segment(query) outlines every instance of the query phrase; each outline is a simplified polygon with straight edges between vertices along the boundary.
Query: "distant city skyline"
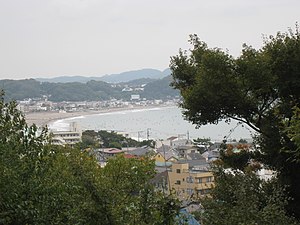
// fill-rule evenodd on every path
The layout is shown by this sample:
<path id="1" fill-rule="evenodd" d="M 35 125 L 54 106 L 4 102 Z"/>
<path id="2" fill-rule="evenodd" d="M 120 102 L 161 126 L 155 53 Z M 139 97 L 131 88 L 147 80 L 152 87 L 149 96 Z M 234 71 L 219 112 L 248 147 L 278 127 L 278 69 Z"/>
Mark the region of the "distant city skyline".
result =
<path id="1" fill-rule="evenodd" d="M 300 22 L 300 1 L 296 0 L 230 0 L 226 1 L 218 0 L 190 0 L 186 1 L 178 0 L 151 1 L 141 0 L 40 0 L 0 0 L 0 79 L 19 79 L 43 77 L 47 78 L 61 76 L 100 76 L 147 68 L 162 70 L 168 68 L 171 56 L 177 55 L 180 48 L 186 49 L 190 47 L 188 40 L 190 34 L 196 34 L 212 48 L 217 47 L 227 50 L 235 57 L 239 55 L 243 44 L 246 43 L 256 48 L 260 48 L 263 42 L 263 35 L 276 35 L 277 31 L 286 32 L 290 26 L 294 30 L 296 22 Z"/>

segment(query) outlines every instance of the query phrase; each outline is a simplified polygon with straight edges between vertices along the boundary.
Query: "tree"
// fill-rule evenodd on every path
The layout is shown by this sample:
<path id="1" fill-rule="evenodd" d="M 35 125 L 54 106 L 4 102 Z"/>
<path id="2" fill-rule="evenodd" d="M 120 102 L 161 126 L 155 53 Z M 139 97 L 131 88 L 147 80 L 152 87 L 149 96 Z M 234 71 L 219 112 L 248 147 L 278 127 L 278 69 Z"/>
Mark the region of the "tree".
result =
<path id="1" fill-rule="evenodd" d="M 87 147 L 100 147 L 96 145 L 98 145 L 99 139 L 101 142 L 101 147 L 108 148 L 118 148 L 120 149 L 124 147 L 139 147 L 147 145 L 147 146 L 154 147 L 155 145 L 155 141 L 150 139 L 151 140 L 144 140 L 140 142 L 135 140 L 131 138 L 125 137 L 124 135 L 118 134 L 115 132 L 110 132 L 103 130 L 96 132 L 92 130 L 88 130 L 83 132 L 82 137 L 83 135 L 82 140 L 81 146 L 82 148 Z"/>
<path id="2" fill-rule="evenodd" d="M 79 149 L 52 145 L 46 127 L 40 131 L 35 125 L 28 126 L 22 113 L 17 110 L 15 102 L 4 102 L 3 91 L 0 95 L 0 224 L 99 224 L 107 225 L 130 224 L 154 224 L 173 224 L 179 209 L 179 203 L 171 196 L 165 196 L 155 191 L 149 180 L 155 175 L 154 162 L 148 159 L 126 159 L 121 156 L 108 162 L 107 167 L 101 168 L 94 157 L 87 152 Z"/>
<path id="3" fill-rule="evenodd" d="M 211 123 L 215 124 L 224 119 L 228 121 L 233 119 L 246 124 L 257 132 L 257 151 L 252 157 L 272 169 L 276 170 L 282 183 L 286 185 L 290 198 L 288 208 L 290 214 L 300 218 L 300 174 L 299 151 L 294 139 L 287 133 L 288 127 L 292 125 L 293 107 L 300 105 L 300 34 L 297 25 L 295 33 L 291 30 L 286 33 L 279 33 L 275 36 L 271 36 L 265 39 L 263 47 L 259 51 L 244 43 L 241 55 L 236 58 L 218 48 L 211 49 L 196 35 L 192 35 L 190 41 L 192 48 L 188 51 L 180 51 L 178 55 L 171 58 L 170 66 L 173 78 L 172 86 L 180 91 L 183 98 L 181 105 L 185 118 L 199 126 Z"/>
<path id="4" fill-rule="evenodd" d="M 288 135 L 288 137 L 292 139 L 295 143 L 297 147 L 295 153 L 298 157 L 297 157 L 299 161 L 300 157 L 300 108 L 298 107 L 294 107 L 294 113 L 291 120 L 289 121 L 284 121 L 285 129 Z"/>
<path id="5" fill-rule="evenodd" d="M 179 203 L 172 195 L 164 196 L 163 193 L 155 191 L 153 185 L 149 183 L 149 180 L 153 178 L 155 174 L 154 165 L 155 167 L 154 161 L 147 159 L 149 158 L 137 159 L 127 159 L 122 155 L 120 155 L 115 158 L 110 159 L 103 170 L 103 179 L 105 179 L 105 190 L 107 191 L 107 195 L 112 197 L 111 201 L 108 203 L 107 207 L 112 213 L 115 224 L 162 224 L 160 225 L 169 224 L 175 224 L 175 218 L 179 211 Z"/>
<path id="6" fill-rule="evenodd" d="M 295 220 L 287 215 L 285 211 L 285 207 L 287 203 L 287 199 L 281 186 L 275 178 L 268 181 L 263 180 L 256 176 L 252 171 L 244 172 L 237 170 L 231 170 L 225 171 L 223 167 L 217 166 L 214 170 L 216 185 L 212 191 L 211 196 L 201 201 L 202 205 L 205 210 L 199 216 L 205 225 L 216 224 L 220 225 L 231 224 L 262 224 L 266 225 L 281 224 L 297 224 Z"/>
<path id="7" fill-rule="evenodd" d="M 1 93 L 0 106 L 0 174 L 0 224 L 93 224 L 105 224 L 102 218 L 105 214 L 105 209 L 103 208 L 103 192 L 99 172 L 99 167 L 96 161 L 86 153 L 73 149 L 54 146 L 49 144 L 47 129 L 38 130 L 36 126 L 28 126 L 23 115 L 16 108 L 16 102 L 5 103 Z"/>

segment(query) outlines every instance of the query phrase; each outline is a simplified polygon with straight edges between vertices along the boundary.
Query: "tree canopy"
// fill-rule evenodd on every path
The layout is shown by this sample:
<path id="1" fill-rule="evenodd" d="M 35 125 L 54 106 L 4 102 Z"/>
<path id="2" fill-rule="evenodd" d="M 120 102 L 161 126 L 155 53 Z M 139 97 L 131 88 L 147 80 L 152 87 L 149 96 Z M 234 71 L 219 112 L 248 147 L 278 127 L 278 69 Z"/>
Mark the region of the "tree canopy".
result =
<path id="1" fill-rule="evenodd" d="M 212 225 L 216 224 L 220 225 L 233 224 L 245 224 L 249 225 L 260 224 L 268 225 L 279 224 L 297 224 L 295 219 L 287 215 L 285 208 L 288 199 L 284 193 L 284 189 L 278 182 L 276 178 L 267 181 L 259 178 L 252 171 L 244 172 L 237 170 L 225 170 L 219 166 L 215 166 L 214 171 L 216 186 L 212 191 L 211 196 L 201 201 L 202 205 L 205 209 L 204 213 L 200 214 L 201 219 L 205 225 Z"/>
<path id="2" fill-rule="evenodd" d="M 186 51 L 180 50 L 179 54 L 171 58 L 170 66 L 173 78 L 172 86 L 180 91 L 182 98 L 181 106 L 184 110 L 184 117 L 199 126 L 211 123 L 215 124 L 222 120 L 230 120 L 234 119 L 246 124 L 256 131 L 257 150 L 247 162 L 252 158 L 277 171 L 280 179 L 283 184 L 288 186 L 287 191 L 291 198 L 287 207 L 290 214 L 300 218 L 300 177 L 299 148 L 297 144 L 299 129 L 298 122 L 295 122 L 294 108 L 299 107 L 300 101 L 300 34 L 297 25 L 296 29 L 265 38 L 263 46 L 258 50 L 244 43 L 241 55 L 236 58 L 218 48 L 209 48 L 205 42 L 201 41 L 197 35 L 191 35 L 190 40 L 192 48 Z"/>
<path id="3" fill-rule="evenodd" d="M 21 112 L 17 110 L 15 102 L 4 102 L 2 91 L 0 97 L 0 224 L 101 224 L 105 225 L 132 224 L 174 224 L 179 211 L 179 203 L 170 195 L 166 196 L 156 191 L 150 181 L 155 173 L 153 160 L 147 159 L 128 159 L 121 156 L 110 160 L 105 168 L 101 168 L 94 157 L 79 149 L 52 145 L 46 128 L 40 130 L 34 125 L 28 126 Z"/>
<path id="4" fill-rule="evenodd" d="M 117 133 L 113 131 L 111 132 L 103 130 L 101 130 L 97 132 L 93 130 L 87 130 L 82 132 L 82 142 L 80 143 L 80 147 L 84 149 L 85 148 L 89 147 L 96 148 L 102 147 L 103 148 L 119 148 L 119 149 L 131 147 L 139 147 L 146 146 L 153 147 L 153 149 L 155 145 L 155 141 L 150 139 L 149 140 L 137 141 L 133 139 Z"/>
<path id="5" fill-rule="evenodd" d="M 178 91 L 173 89 L 169 85 L 172 76 L 168 76 L 162 79 L 147 81 L 143 91 L 138 91 L 138 90 L 127 92 L 121 91 L 125 87 L 130 87 L 141 86 L 135 84 L 135 80 L 127 83 L 114 84 L 114 85 L 101 81 L 92 80 L 85 83 L 76 82 L 62 83 L 58 83 L 40 82 L 33 79 L 17 80 L 0 80 L 0 88 L 4 89 L 6 93 L 5 98 L 9 100 L 23 100 L 27 98 L 40 98 L 44 95 L 48 96 L 49 100 L 54 102 L 69 101 L 100 101 L 114 99 L 130 100 L 132 94 L 139 94 L 141 98 L 152 99 L 169 99 L 178 96 Z M 137 84 L 143 81 L 136 81 Z"/>

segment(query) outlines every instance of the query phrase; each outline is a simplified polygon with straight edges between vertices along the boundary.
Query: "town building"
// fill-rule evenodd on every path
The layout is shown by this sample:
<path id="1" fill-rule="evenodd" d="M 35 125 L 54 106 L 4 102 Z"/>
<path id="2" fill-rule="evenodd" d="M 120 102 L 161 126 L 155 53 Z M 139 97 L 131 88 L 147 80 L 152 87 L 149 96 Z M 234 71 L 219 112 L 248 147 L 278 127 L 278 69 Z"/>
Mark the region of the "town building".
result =
<path id="1" fill-rule="evenodd" d="M 200 198 L 209 194 L 211 190 L 214 186 L 214 180 L 213 173 L 208 170 L 208 164 L 202 163 L 203 164 L 196 163 L 198 164 L 192 164 L 188 162 L 180 161 L 172 164 L 171 171 L 168 171 L 168 176 L 170 189 L 175 191 L 175 193 L 180 200 L 186 201 Z"/>
<path id="2" fill-rule="evenodd" d="M 56 131 L 54 130 L 50 131 L 52 144 L 65 146 L 66 145 L 73 146 L 77 143 L 81 142 L 82 135 L 82 131 L 79 127 L 77 123 L 74 122 L 70 124 L 70 129 L 67 131 Z"/>

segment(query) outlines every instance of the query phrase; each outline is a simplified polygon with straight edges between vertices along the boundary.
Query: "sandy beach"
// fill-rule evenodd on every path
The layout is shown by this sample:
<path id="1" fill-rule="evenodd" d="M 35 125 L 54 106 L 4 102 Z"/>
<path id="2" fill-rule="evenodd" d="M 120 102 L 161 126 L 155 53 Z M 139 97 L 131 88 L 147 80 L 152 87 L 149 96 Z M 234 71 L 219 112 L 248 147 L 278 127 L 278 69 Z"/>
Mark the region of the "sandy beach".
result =
<path id="1" fill-rule="evenodd" d="M 26 121 L 29 125 L 35 124 L 38 126 L 45 126 L 52 122 L 62 119 L 70 118 L 75 117 L 89 115 L 93 114 L 106 113 L 120 111 L 138 109 L 152 108 L 159 107 L 165 107 L 165 105 L 151 105 L 149 106 L 141 106 L 125 107 L 111 108 L 96 110 L 77 111 L 75 112 L 54 112 L 50 111 L 42 112 L 35 112 L 25 113 L 25 117 Z"/>
<path id="2" fill-rule="evenodd" d="M 26 122 L 30 125 L 35 124 L 38 126 L 45 126 L 49 124 L 51 122 L 62 119 L 74 117 L 79 116 L 86 115 L 94 113 L 94 111 L 89 111 L 71 112 L 67 112 L 63 113 L 59 112 L 54 112 L 48 111 L 46 112 L 34 112 L 26 113 L 25 116 Z"/>

